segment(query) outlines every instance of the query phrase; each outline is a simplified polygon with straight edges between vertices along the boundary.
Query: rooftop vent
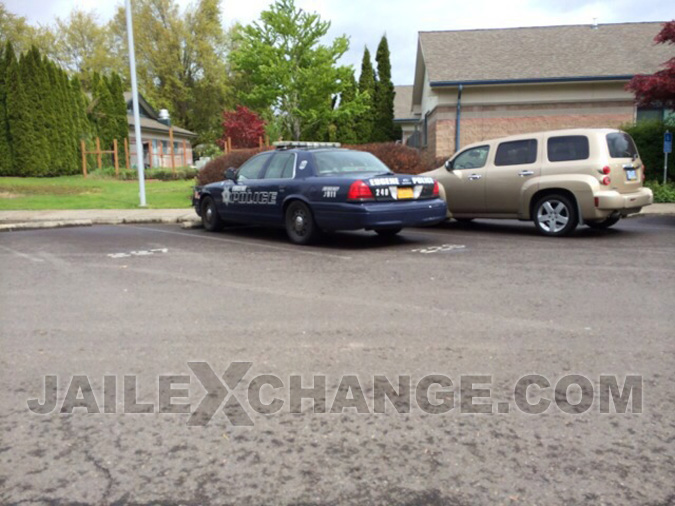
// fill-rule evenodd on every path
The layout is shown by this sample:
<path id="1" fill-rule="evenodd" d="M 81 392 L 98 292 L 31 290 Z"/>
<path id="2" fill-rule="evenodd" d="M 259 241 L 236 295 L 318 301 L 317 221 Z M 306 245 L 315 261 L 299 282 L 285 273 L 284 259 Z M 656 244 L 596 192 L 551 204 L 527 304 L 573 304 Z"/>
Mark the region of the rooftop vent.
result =
<path id="1" fill-rule="evenodd" d="M 171 126 L 171 122 L 169 112 L 167 109 L 161 109 L 159 112 L 159 116 L 158 118 L 159 122 L 160 122 L 168 126 Z"/>

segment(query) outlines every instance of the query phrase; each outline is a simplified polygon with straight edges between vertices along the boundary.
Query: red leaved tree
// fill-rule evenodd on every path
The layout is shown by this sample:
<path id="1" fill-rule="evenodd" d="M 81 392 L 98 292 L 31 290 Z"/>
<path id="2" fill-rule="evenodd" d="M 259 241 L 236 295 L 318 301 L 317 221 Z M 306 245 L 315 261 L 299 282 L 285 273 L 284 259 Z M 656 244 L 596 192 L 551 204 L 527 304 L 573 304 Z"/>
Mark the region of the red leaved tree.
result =
<path id="1" fill-rule="evenodd" d="M 651 104 L 660 104 L 664 107 L 670 109 L 675 108 L 675 56 L 663 64 L 664 69 L 656 72 L 651 75 L 637 75 L 633 77 L 625 87 L 635 94 L 638 105 L 643 106 L 647 106 Z M 654 40 L 656 43 L 665 44 L 663 43 L 675 44 L 675 20 L 664 24 L 662 29 Z"/>
<path id="2" fill-rule="evenodd" d="M 257 114 L 246 107 L 238 105 L 236 111 L 224 111 L 222 124 L 224 133 L 222 138 L 218 140 L 218 144 L 225 149 L 227 142 L 227 137 L 231 138 L 232 147 L 239 149 L 258 147 L 260 139 L 265 137 L 265 121 Z"/>

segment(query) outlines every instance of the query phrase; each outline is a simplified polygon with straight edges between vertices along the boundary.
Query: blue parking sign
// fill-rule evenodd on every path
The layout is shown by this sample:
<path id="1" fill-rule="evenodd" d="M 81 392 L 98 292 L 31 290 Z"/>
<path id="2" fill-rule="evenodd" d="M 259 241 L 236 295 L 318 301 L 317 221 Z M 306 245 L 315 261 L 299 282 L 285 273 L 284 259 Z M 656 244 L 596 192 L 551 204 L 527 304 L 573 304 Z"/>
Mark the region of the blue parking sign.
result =
<path id="1" fill-rule="evenodd" d="M 664 133 L 664 153 L 671 153 L 672 151 L 672 133 L 668 131 Z"/>

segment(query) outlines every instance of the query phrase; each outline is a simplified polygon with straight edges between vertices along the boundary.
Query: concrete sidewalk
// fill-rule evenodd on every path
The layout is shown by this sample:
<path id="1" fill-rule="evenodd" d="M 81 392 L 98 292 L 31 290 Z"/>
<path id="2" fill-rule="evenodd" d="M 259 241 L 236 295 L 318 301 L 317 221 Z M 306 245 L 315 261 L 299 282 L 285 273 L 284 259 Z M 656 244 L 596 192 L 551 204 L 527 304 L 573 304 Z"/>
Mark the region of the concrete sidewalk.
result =
<path id="1" fill-rule="evenodd" d="M 75 226 L 88 226 L 100 224 L 116 225 L 125 224 L 154 223 L 179 223 L 184 228 L 192 228 L 200 226 L 201 221 L 192 208 L 185 209 L 154 209 L 88 210 L 52 210 L 30 211 L 0 211 L 0 231 L 6 231 Z M 631 217 L 636 217 L 648 215 L 675 215 L 675 204 L 654 204 L 645 208 L 638 214 Z"/>
<path id="2" fill-rule="evenodd" d="M 201 221 L 192 208 L 185 209 L 136 209 L 104 210 L 94 209 L 72 210 L 9 211 L 0 211 L 0 231 L 5 231 L 76 226 L 87 226 L 103 224 L 112 225 L 148 223 L 181 223 L 185 229 L 200 225 Z"/>

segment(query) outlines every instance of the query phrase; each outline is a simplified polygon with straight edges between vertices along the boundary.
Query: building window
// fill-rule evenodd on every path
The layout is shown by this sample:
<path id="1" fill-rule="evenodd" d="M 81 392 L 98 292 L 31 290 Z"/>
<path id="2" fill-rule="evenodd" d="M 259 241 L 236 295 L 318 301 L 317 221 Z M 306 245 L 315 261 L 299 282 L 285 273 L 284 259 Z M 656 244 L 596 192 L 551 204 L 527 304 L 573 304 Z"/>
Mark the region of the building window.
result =
<path id="1" fill-rule="evenodd" d="M 661 107 L 638 107 L 636 117 L 637 122 L 650 121 L 665 121 L 666 119 L 675 117 L 675 111 Z"/>

